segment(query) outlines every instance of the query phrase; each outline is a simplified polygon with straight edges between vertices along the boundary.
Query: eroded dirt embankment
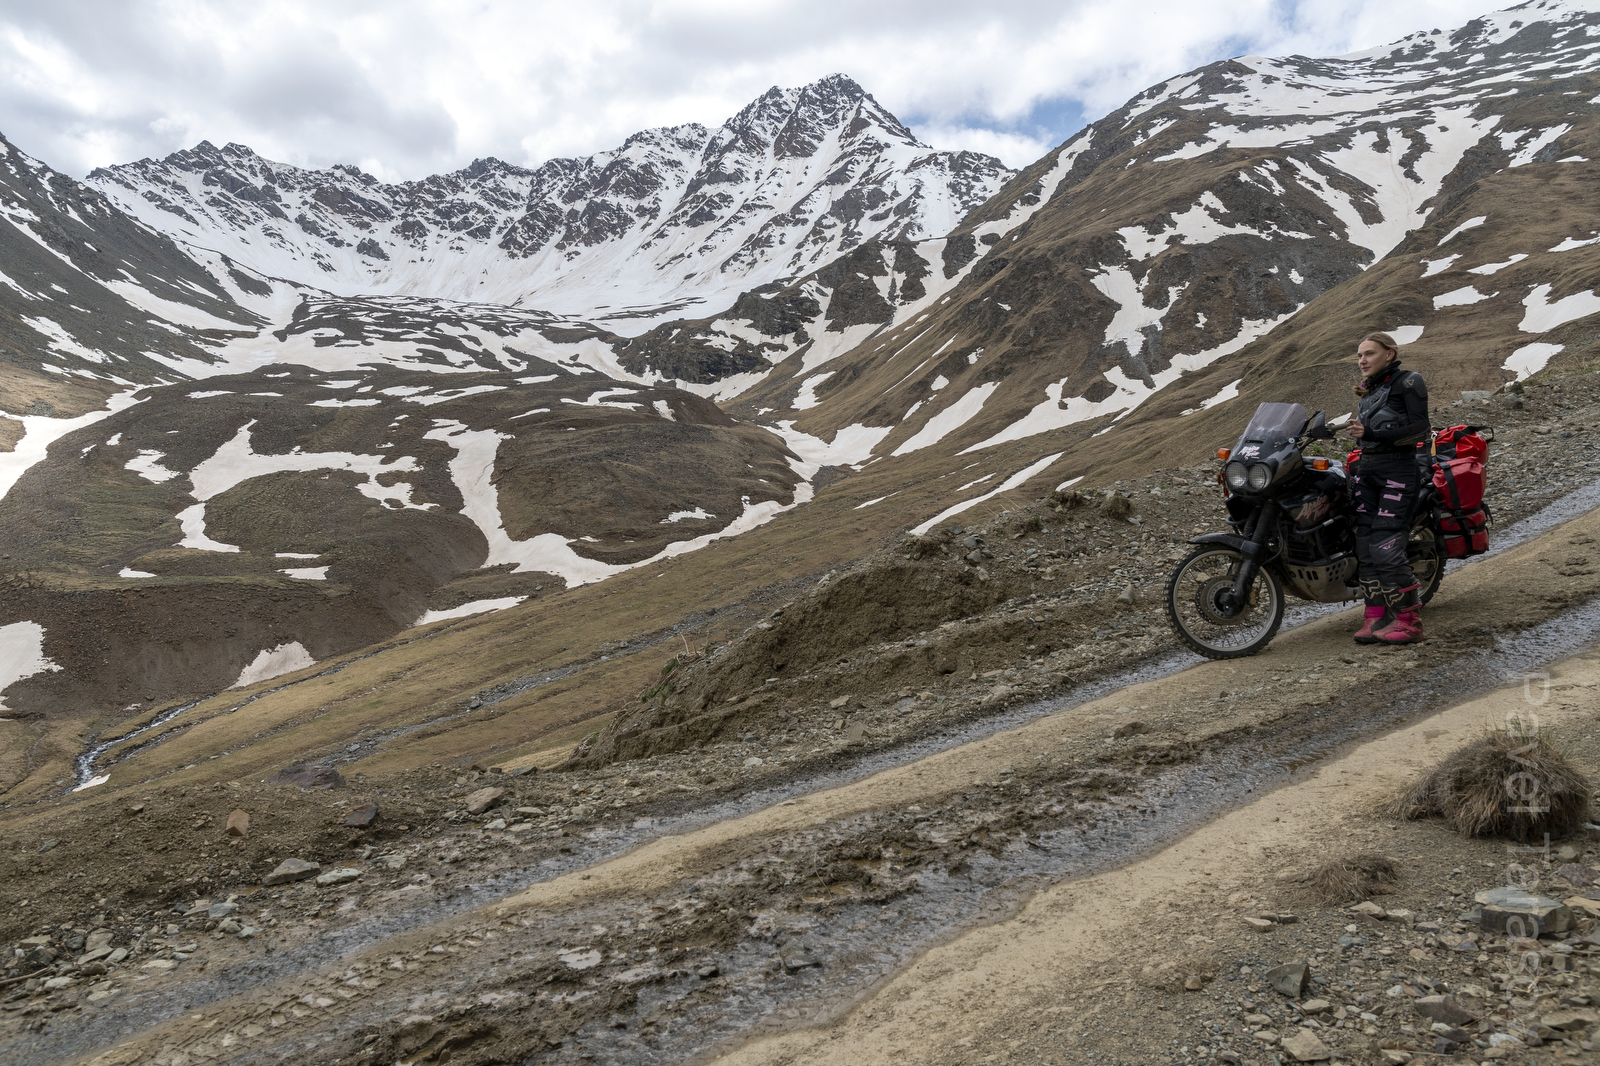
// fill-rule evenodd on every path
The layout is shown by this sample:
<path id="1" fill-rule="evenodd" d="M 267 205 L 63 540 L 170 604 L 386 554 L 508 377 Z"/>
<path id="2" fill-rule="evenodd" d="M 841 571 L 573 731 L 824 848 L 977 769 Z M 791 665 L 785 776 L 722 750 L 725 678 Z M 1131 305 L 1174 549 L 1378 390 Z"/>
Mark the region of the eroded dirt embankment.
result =
<path id="1" fill-rule="evenodd" d="M 1588 514 L 1531 543 L 1453 574 L 1428 617 L 1431 641 L 1415 649 L 1362 648 L 1347 642 L 1348 618 L 1329 616 L 1282 635 L 1261 657 L 1205 664 L 1042 717 L 1021 728 L 920 758 L 835 789 L 770 795 L 770 807 L 672 805 L 672 791 L 689 798 L 700 752 L 656 758 L 591 773 L 542 774 L 510 783 L 512 808 L 467 817 L 463 794 L 496 777 L 433 782 L 451 809 L 418 839 L 401 831 L 430 801 L 416 792 L 370 852 L 355 833 L 314 843 L 363 874 L 341 885 L 257 888 L 234 901 L 256 935 L 242 941 L 217 920 L 169 908 L 112 935 L 138 952 L 122 970 L 17 997 L 2 1023 L 7 1059 L 44 1063 L 109 1051 L 105 1062 L 200 1060 L 267 1061 L 315 1047 L 318 1059 L 417 1060 L 449 1050 L 453 1062 L 680 1059 L 749 1034 L 834 1016 L 926 948 L 969 926 L 1012 913 L 1037 886 L 1127 862 L 1348 741 L 1383 730 L 1475 686 L 1495 685 L 1497 671 L 1559 653 L 1562 641 L 1582 640 L 1600 575 L 1572 573 L 1600 535 L 1600 515 Z M 659 804 L 629 825 L 587 828 L 569 800 L 608 806 L 650 784 Z M 162 799 L 210 823 L 239 801 L 235 789 Z M 296 809 L 308 825 L 336 813 L 304 799 Z M 1358 694 L 1376 689 L 1393 697 L 1376 706 Z M 633 842 L 640 845 L 598 865 L 593 859 Z M 1511 633 L 1539 637 L 1519 650 Z"/>
<path id="2" fill-rule="evenodd" d="M 1469 738 L 1532 715 L 1562 738 L 1568 756 L 1594 780 L 1600 780 L 1599 652 L 1592 650 L 1556 664 L 1527 691 L 1521 679 L 1351 749 L 1156 853 L 1110 872 L 1057 884 L 1038 893 L 1012 918 L 973 930 L 915 960 L 835 1024 L 762 1039 L 716 1060 L 727 1066 L 810 1066 L 914 1062 L 938 1066 L 984 1060 L 1020 1063 L 1159 1063 L 1298 1061 L 1284 1041 L 1304 1048 L 1307 1031 L 1334 1062 L 1428 1061 L 1442 1049 L 1422 997 L 1450 994 L 1473 1015 L 1443 1061 L 1503 1060 L 1520 1063 L 1588 1061 L 1594 1049 L 1593 1003 L 1600 990 L 1593 912 L 1567 933 L 1517 945 L 1481 929 L 1471 914 L 1476 891 L 1526 883 L 1557 899 L 1589 891 L 1600 876 L 1594 839 L 1553 840 L 1548 849 L 1461 838 L 1434 822 L 1400 822 L 1382 808 L 1412 781 Z M 1378 918 L 1315 899 L 1299 884 L 1300 877 L 1333 857 L 1382 854 L 1398 866 L 1399 880 L 1381 897 Z M 1303 996 L 1285 996 L 1265 979 L 1268 968 L 1306 961 L 1312 974 Z M 1540 956 L 1537 968 L 1517 956 L 1530 949 Z"/>

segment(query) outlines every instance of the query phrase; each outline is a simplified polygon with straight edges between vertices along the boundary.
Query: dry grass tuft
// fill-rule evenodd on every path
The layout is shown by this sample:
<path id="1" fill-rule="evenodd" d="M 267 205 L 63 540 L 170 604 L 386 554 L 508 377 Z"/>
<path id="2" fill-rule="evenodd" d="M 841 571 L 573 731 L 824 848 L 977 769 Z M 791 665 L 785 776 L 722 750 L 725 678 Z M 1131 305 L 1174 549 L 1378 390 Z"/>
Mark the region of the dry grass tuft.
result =
<path id="1" fill-rule="evenodd" d="M 1547 732 L 1512 731 L 1492 733 L 1453 752 L 1390 804 L 1389 812 L 1408 819 L 1439 817 L 1465 837 L 1500 837 L 1520 841 L 1540 839 L 1547 833 L 1555 840 L 1583 826 L 1593 793 L 1589 779 L 1558 750 Z"/>
<path id="2" fill-rule="evenodd" d="M 1071 510 L 1083 507 L 1087 501 L 1082 492 L 1075 490 L 1058 490 L 1051 494 L 1051 500 L 1057 510 Z"/>
<path id="3" fill-rule="evenodd" d="M 1334 861 L 1315 869 L 1303 882 L 1304 892 L 1325 906 L 1341 905 L 1363 901 L 1375 895 L 1390 894 L 1395 890 L 1391 887 L 1398 878 L 1398 868 L 1392 860 L 1378 853 L 1363 853 Z"/>
<path id="4" fill-rule="evenodd" d="M 1134 507 L 1130 500 L 1118 494 L 1114 494 L 1106 498 L 1100 509 L 1100 513 L 1106 518 L 1119 521 L 1125 521 L 1133 515 Z"/>

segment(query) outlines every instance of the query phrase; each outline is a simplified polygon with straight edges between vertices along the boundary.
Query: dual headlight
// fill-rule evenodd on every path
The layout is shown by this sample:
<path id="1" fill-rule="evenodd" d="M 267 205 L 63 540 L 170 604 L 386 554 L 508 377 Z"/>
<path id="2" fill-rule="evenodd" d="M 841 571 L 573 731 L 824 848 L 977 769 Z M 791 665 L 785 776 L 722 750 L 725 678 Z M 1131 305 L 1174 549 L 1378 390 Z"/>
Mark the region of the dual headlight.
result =
<path id="1" fill-rule="evenodd" d="M 1234 461 L 1227 464 L 1224 475 L 1226 483 L 1232 492 L 1260 492 L 1266 489 L 1272 481 L 1273 471 L 1269 465 L 1261 462 L 1246 464 L 1240 461 Z"/>

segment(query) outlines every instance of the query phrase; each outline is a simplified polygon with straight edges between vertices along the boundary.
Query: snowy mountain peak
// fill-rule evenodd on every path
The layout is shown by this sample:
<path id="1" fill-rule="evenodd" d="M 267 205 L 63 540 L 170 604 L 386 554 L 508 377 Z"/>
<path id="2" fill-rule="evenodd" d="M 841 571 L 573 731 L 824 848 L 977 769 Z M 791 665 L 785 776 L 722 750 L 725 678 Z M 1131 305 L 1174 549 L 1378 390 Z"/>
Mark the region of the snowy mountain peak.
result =
<path id="1" fill-rule="evenodd" d="M 931 151 L 852 79 L 843 74 L 832 74 L 804 87 L 787 89 L 774 86 L 722 126 L 707 147 L 707 157 L 719 154 L 736 145 L 745 147 L 770 146 L 775 158 L 804 158 L 815 154 L 830 133 L 850 140 L 875 133 L 878 144 L 898 144 Z"/>
<path id="2" fill-rule="evenodd" d="M 772 88 L 713 131 L 696 123 L 641 131 L 616 148 L 583 158 L 557 158 L 531 170 L 491 158 L 423 180 L 386 184 L 348 164 L 315 171 L 266 160 L 245 145 L 202 143 L 166 157 L 97 170 L 87 179 L 124 210 L 193 248 L 221 254 L 263 274 L 344 294 L 398 294 L 512 304 L 645 325 L 662 309 L 731 301 L 737 292 L 808 271 L 873 237 L 940 237 L 1013 174 L 992 156 L 937 151 L 922 143 L 851 78 L 837 73 L 798 88 Z"/>

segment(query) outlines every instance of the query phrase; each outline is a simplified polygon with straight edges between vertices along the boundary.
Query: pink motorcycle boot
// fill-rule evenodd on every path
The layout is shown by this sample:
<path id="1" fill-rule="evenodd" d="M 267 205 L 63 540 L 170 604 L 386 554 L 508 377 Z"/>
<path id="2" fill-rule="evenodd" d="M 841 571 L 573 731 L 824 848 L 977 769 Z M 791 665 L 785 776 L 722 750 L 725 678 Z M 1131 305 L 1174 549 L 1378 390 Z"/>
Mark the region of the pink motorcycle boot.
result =
<path id="1" fill-rule="evenodd" d="M 1372 635 L 1374 642 L 1397 645 L 1419 642 L 1424 638 L 1420 623 L 1420 607 L 1413 606 L 1400 609 L 1389 623 L 1377 629 Z"/>
<path id="2" fill-rule="evenodd" d="M 1384 626 L 1387 620 L 1388 612 L 1383 605 L 1368 605 L 1365 609 L 1364 622 L 1354 635 L 1354 641 L 1363 644 L 1377 643 L 1376 631 Z"/>

